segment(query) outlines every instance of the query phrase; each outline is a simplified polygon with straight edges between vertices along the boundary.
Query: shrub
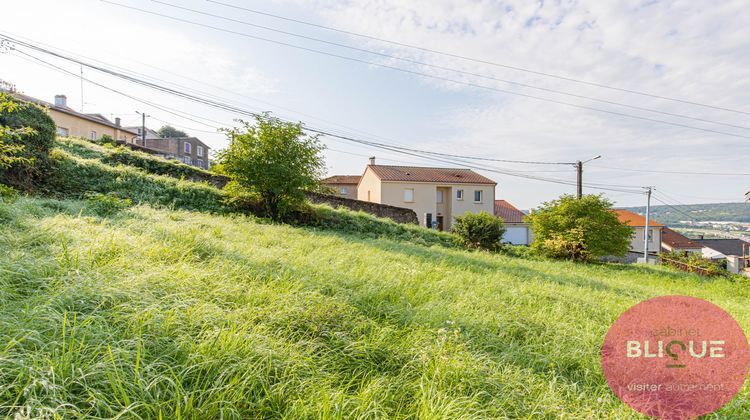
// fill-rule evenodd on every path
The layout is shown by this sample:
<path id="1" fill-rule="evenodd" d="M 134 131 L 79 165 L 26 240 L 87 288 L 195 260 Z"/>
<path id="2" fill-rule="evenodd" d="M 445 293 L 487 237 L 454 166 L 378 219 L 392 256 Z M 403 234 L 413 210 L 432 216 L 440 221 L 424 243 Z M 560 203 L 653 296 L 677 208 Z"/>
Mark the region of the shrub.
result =
<path id="1" fill-rule="evenodd" d="M 558 199 L 543 204 L 541 208 L 526 217 L 535 236 L 532 249 L 536 252 L 547 257 L 584 261 L 603 256 L 623 256 L 629 250 L 630 242 L 633 232 L 630 227 L 620 222 L 612 210 L 611 203 L 600 195 L 587 195 L 579 199 L 569 195 L 564 195 Z"/>
<path id="2" fill-rule="evenodd" d="M 48 155 L 54 141 L 56 128 L 54 121 L 48 116 L 44 109 L 34 104 L 18 100 L 10 95 L 0 94 L 0 127 L 3 127 L 2 144 L 5 149 L 11 148 L 15 159 L 5 171 L 0 176 L 5 178 L 10 183 L 23 186 L 30 186 L 30 181 L 41 176 L 48 167 Z"/>
<path id="3" fill-rule="evenodd" d="M 690 253 L 676 252 L 672 251 L 667 253 L 662 254 L 660 260 L 663 265 L 674 267 L 684 271 L 693 272 L 708 276 L 724 275 L 728 274 L 725 267 L 723 267 L 718 263 L 710 259 L 704 258 L 701 254 L 689 252 Z M 722 261 L 726 264 L 726 259 Z"/>
<path id="4" fill-rule="evenodd" d="M 55 142 L 57 146 L 74 155 L 89 159 L 97 159 L 109 165 L 116 166 L 121 164 L 136 167 L 152 174 L 171 176 L 180 179 L 185 179 L 197 182 L 208 182 L 220 189 L 228 182 L 228 178 L 177 161 L 173 161 L 141 152 L 131 150 L 126 147 L 104 148 L 96 145 L 87 140 L 68 138 L 62 138 Z"/>
<path id="5" fill-rule="evenodd" d="M 120 197 L 130 199 L 136 203 L 145 203 L 158 207 L 164 206 L 190 210 L 213 212 L 224 212 L 226 208 L 223 203 L 224 195 L 221 190 L 206 184 L 184 181 L 165 176 L 148 174 L 136 168 L 123 166 L 113 167 L 96 160 L 75 157 L 62 150 L 56 149 L 50 155 L 51 173 L 39 185 L 40 192 L 63 198 L 79 198 L 90 192 L 107 193 L 116 191 Z"/>
<path id="6" fill-rule="evenodd" d="M 500 249 L 501 245 L 501 239 L 505 231 L 503 220 L 483 211 L 479 213 L 468 213 L 462 216 L 457 216 L 453 225 L 452 231 L 456 236 L 458 243 L 470 249 L 482 249 L 494 251 Z"/>
<path id="7" fill-rule="evenodd" d="M 119 197 L 114 193 L 103 194 L 99 193 L 86 193 L 85 197 L 88 209 L 99 216 L 104 217 L 114 215 L 127 208 L 132 206 L 133 204 L 132 200 L 126 198 L 124 199 Z"/>
<path id="8" fill-rule="evenodd" d="M 0 202 L 12 203 L 16 200 L 18 196 L 18 192 L 10 186 L 3 185 L 5 184 L 0 184 Z"/>
<path id="9" fill-rule="evenodd" d="M 590 252 L 586 249 L 585 236 L 582 228 L 574 228 L 558 233 L 552 233 L 550 237 L 546 238 L 539 244 L 539 248 L 546 257 L 560 259 L 569 259 L 575 261 L 587 261 L 590 257 Z"/>
<path id="10" fill-rule="evenodd" d="M 218 153 L 218 168 L 226 175 L 237 181 L 240 186 L 259 195 L 269 216 L 276 220 L 281 220 L 285 214 L 304 203 L 306 190 L 316 189 L 325 166 L 321 153 L 323 147 L 316 136 L 309 136 L 304 133 L 301 124 L 283 122 L 265 115 L 257 117 L 255 125 L 244 122 L 243 133 L 232 133 L 230 147 Z"/>
<path id="11" fill-rule="evenodd" d="M 98 144 L 105 145 L 112 145 L 112 146 L 116 145 L 116 143 L 115 139 L 111 136 L 107 134 L 101 136 L 97 142 Z"/>

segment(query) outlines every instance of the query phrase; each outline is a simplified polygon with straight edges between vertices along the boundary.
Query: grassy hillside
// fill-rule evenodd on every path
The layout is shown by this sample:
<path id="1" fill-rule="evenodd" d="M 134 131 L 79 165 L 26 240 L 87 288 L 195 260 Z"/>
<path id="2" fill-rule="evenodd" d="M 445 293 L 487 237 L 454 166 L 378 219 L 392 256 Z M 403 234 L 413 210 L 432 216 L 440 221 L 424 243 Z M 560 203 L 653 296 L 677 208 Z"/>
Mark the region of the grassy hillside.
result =
<path id="1" fill-rule="evenodd" d="M 661 268 L 612 265 L 580 265 L 478 253 L 318 229 L 269 224 L 251 217 L 220 215 L 137 206 L 107 218 L 97 217 L 85 201 L 24 198 L 0 208 L 0 414 L 26 416 L 205 418 L 290 417 L 496 418 L 500 417 L 603 418 L 634 416 L 607 388 L 600 371 L 599 349 L 607 328 L 621 312 L 637 302 L 657 295 L 684 294 L 709 299 L 729 311 L 747 331 L 750 327 L 750 287 L 723 279 L 706 279 Z M 750 411 L 748 387 L 719 416 L 744 419 Z"/>

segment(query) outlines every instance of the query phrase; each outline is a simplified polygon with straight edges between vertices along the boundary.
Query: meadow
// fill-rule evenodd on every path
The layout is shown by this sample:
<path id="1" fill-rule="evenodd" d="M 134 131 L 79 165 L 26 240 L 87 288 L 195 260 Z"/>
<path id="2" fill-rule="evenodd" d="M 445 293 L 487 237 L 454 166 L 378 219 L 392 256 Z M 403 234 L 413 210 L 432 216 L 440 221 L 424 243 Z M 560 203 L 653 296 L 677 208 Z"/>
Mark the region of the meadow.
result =
<path id="1" fill-rule="evenodd" d="M 630 306 L 656 295 L 683 294 L 711 300 L 732 314 L 746 331 L 750 330 L 749 284 L 722 278 L 707 279 L 661 267 L 567 263 L 510 255 L 467 251 L 401 236 L 374 236 L 328 226 L 300 227 L 271 223 L 254 217 L 183 210 L 143 204 L 104 214 L 89 200 L 24 197 L 0 207 L 0 414 L 7 417 L 238 418 L 638 418 L 608 390 L 600 369 L 600 345 L 610 324 Z M 750 410 L 748 387 L 714 418 L 746 418 Z"/>

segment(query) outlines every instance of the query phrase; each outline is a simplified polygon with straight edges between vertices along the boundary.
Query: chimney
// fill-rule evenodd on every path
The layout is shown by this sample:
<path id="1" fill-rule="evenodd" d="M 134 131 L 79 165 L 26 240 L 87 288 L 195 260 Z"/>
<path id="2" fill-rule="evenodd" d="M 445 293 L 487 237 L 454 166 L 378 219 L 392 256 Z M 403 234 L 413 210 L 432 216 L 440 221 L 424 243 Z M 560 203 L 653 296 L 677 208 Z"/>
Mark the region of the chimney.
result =
<path id="1" fill-rule="evenodd" d="M 375 165 L 375 158 L 376 160 L 375 156 L 373 156 L 369 158 L 369 164 L 371 165 Z"/>
<path id="2" fill-rule="evenodd" d="M 121 119 L 120 117 L 116 117 L 115 120 L 115 126 L 120 127 L 121 125 Z"/>
<path id="3" fill-rule="evenodd" d="M 64 95 L 56 95 L 55 98 L 55 106 L 60 107 L 67 107 L 67 97 Z"/>

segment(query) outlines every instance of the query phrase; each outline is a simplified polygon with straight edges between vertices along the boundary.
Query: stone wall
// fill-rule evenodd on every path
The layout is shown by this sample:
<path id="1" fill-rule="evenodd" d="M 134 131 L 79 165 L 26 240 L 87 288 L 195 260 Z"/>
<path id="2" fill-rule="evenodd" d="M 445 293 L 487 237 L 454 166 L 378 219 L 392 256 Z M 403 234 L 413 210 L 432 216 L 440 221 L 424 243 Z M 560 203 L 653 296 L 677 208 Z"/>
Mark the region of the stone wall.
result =
<path id="1" fill-rule="evenodd" d="M 334 208 L 342 206 L 355 211 L 362 211 L 375 216 L 387 218 L 399 223 L 414 224 L 419 224 L 416 213 L 410 209 L 358 200 L 350 199 L 342 197 L 318 193 L 308 192 L 307 197 L 310 202 L 318 204 L 327 204 Z"/>

